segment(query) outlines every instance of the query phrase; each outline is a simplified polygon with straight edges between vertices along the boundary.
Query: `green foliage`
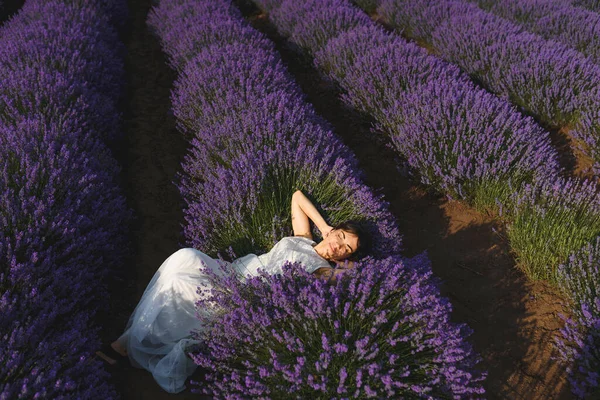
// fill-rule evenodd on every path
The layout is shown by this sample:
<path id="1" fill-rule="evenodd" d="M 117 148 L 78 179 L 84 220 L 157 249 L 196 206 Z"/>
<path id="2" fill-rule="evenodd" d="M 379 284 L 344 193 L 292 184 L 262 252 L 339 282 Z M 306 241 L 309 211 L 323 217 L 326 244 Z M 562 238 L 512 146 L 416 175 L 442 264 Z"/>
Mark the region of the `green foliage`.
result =
<path id="1" fill-rule="evenodd" d="M 519 265 L 529 278 L 534 280 L 546 279 L 555 285 L 559 283 L 558 265 L 566 261 L 571 254 L 580 249 L 587 243 L 600 234 L 600 209 L 597 190 L 590 182 L 559 180 L 552 184 L 547 183 L 534 190 L 530 185 L 516 198 L 510 218 L 512 222 L 509 225 L 508 236 L 513 250 L 516 254 Z"/>

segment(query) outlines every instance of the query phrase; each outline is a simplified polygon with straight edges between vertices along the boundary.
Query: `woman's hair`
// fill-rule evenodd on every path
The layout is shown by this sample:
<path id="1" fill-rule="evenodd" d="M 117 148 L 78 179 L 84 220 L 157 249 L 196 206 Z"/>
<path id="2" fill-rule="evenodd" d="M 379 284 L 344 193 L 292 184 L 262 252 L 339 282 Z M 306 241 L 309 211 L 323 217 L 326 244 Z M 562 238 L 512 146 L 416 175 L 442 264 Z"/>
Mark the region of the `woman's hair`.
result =
<path id="1" fill-rule="evenodd" d="M 368 254 L 371 249 L 372 242 L 371 241 L 371 235 L 363 224 L 356 221 L 350 220 L 338 224 L 333 227 L 333 229 L 337 230 L 341 229 L 345 231 L 353 234 L 358 237 L 358 243 L 356 251 L 352 255 L 347 258 L 348 260 L 355 261 L 363 257 Z"/>

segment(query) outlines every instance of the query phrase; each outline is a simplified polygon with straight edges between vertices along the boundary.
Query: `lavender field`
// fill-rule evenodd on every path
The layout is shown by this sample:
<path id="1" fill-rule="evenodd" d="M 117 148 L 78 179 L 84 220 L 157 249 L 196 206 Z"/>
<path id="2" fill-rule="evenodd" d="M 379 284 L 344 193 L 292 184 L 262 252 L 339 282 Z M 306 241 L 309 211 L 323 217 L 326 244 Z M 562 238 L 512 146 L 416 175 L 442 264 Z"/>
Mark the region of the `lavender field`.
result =
<path id="1" fill-rule="evenodd" d="M 192 334 L 205 345 L 189 349 L 189 357 L 199 366 L 179 398 L 260 399 L 591 399 L 600 398 L 600 50 L 597 36 L 600 6 L 596 1 L 391 0 L 0 0 L 0 336 L 0 399 L 167 399 L 176 396 L 161 390 L 147 370 L 105 364 L 94 352 L 119 336 L 156 268 L 182 246 L 230 259 L 249 253 L 264 254 L 282 237 L 291 235 L 290 198 L 295 189 L 305 192 L 331 225 L 350 219 L 363 222 L 373 238 L 373 251 L 333 285 L 314 279 L 295 264 L 284 265 L 284 274 L 245 280 L 212 276 L 216 288 L 197 307 L 219 307 L 218 319 L 198 317 L 208 329 Z"/>

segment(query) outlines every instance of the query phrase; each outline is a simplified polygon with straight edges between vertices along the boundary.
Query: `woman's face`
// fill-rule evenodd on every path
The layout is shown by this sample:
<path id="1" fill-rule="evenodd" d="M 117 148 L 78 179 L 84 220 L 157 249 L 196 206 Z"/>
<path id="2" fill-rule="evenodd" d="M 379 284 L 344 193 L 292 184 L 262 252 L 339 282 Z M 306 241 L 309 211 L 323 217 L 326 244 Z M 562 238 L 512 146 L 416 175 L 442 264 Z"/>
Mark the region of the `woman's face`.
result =
<path id="1" fill-rule="evenodd" d="M 323 257 L 329 260 L 334 261 L 344 260 L 353 254 L 357 250 L 358 244 L 358 236 L 352 233 L 339 229 L 330 231 L 329 235 L 318 245 L 322 248 Z"/>

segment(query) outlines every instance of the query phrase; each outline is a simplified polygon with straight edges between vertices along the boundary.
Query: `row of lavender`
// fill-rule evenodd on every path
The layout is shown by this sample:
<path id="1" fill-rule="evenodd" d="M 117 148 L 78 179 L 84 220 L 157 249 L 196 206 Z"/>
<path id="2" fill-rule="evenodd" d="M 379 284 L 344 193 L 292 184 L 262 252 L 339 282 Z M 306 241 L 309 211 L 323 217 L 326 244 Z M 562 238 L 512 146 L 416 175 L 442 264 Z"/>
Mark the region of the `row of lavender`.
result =
<path id="1" fill-rule="evenodd" d="M 304 396 L 413 396 L 458 397 L 480 393 L 484 374 L 472 371 L 478 361 L 464 340 L 469 328 L 449 323 L 450 303 L 441 298 L 425 256 L 406 261 L 399 257 L 400 236 L 385 203 L 362 184 L 354 156 L 307 103 L 280 60 L 273 44 L 247 25 L 230 0 L 200 1 L 161 2 L 152 12 L 148 21 L 158 34 L 173 66 L 179 73 L 173 93 L 173 108 L 181 129 L 192 144 L 180 180 L 180 190 L 187 203 L 185 233 L 190 245 L 215 253 L 232 248 L 236 254 L 266 251 L 282 236 L 290 234 L 289 204 L 292 192 L 299 187 L 309 194 L 331 223 L 351 218 L 368 222 L 375 236 L 375 255 L 385 259 L 368 258 L 337 286 L 329 287 L 292 266 L 281 276 L 265 276 L 242 283 L 235 278 L 216 281 L 218 289 L 201 307 L 218 305 L 226 311 L 220 319 L 203 321 L 212 328 L 200 336 L 209 350 L 192 354 L 196 362 L 210 370 L 202 390 L 219 398 L 286 397 L 293 393 Z"/>
<path id="2" fill-rule="evenodd" d="M 112 268 L 121 268 L 126 250 L 126 227 L 131 216 L 118 183 L 119 168 L 107 147 L 107 142 L 118 134 L 119 118 L 116 106 L 123 83 L 123 64 L 119 53 L 121 49 L 113 23 L 122 23 L 124 5 L 118 2 L 82 0 L 76 1 L 28 0 L 18 14 L 4 24 L 0 30 L 0 158 L 2 162 L 0 177 L 0 335 L 0 399 L 43 398 L 113 398 L 117 396 L 108 374 L 93 354 L 100 344 L 98 327 L 94 320 L 97 311 L 106 309 L 108 295 L 105 283 Z"/>
<path id="3" fill-rule="evenodd" d="M 581 7 L 577 7 L 564 1 L 558 0 L 529 0 L 525 1 L 511 0 L 504 1 L 490 0 L 474 0 L 480 7 L 497 15 L 522 25 L 526 29 L 547 39 L 554 39 L 573 49 L 578 51 L 587 56 L 596 64 L 600 64 L 600 14 Z"/>
<path id="4" fill-rule="evenodd" d="M 404 34 L 428 43 L 445 59 L 458 65 L 496 94 L 507 97 L 512 102 L 535 116 L 544 124 L 555 129 L 562 129 L 575 139 L 577 146 L 593 159 L 595 172 L 600 174 L 600 133 L 598 100 L 600 95 L 600 67 L 581 53 L 559 42 L 547 40 L 536 34 L 527 32 L 523 27 L 483 10 L 469 0 L 430 0 L 419 2 L 404 0 L 384 0 L 379 2 L 378 13 L 393 26 L 403 29 Z"/>
<path id="5" fill-rule="evenodd" d="M 595 24 L 599 15 L 564 5 L 557 5 L 551 0 L 534 4 L 507 2 L 479 1 L 481 5 L 503 15 L 525 14 L 525 27 L 547 36 L 558 35 L 567 45 L 541 38 L 508 21 L 486 12 L 465 0 L 433 0 L 417 4 L 401 0 L 381 0 L 377 9 L 379 14 L 409 35 L 429 42 L 445 58 L 455 62 L 495 91 L 508 97 L 555 127 L 568 124 L 575 136 L 591 145 L 593 152 L 596 141 L 600 95 L 600 67 L 594 65 L 592 50 L 597 43 Z M 598 243 L 596 238 L 600 236 L 600 198 L 597 184 L 558 181 L 544 187 L 527 186 L 518 197 L 526 200 L 524 208 L 520 200 L 509 217 L 509 239 L 519 258 L 520 263 L 551 266 L 554 270 L 554 279 L 572 303 L 574 318 L 568 322 L 557 342 L 564 359 L 577 362 L 578 369 L 571 378 L 574 393 L 583 398 L 600 396 L 600 345 L 600 297 Z M 568 47 L 580 47 L 586 42 L 589 60 Z M 547 14 L 534 24 L 536 12 Z M 542 109 L 552 112 L 540 115 Z"/>
<path id="6" fill-rule="evenodd" d="M 299 47 L 313 55 L 316 65 L 342 89 L 345 101 L 375 118 L 378 129 L 388 134 L 398 150 L 421 176 L 424 183 L 474 203 L 484 189 L 495 195 L 488 198 L 487 206 L 498 200 L 502 203 L 500 211 L 509 223 L 509 238 L 521 265 L 530 277 L 549 279 L 564 286 L 571 284 L 582 268 L 574 258 L 567 263 L 569 256 L 597 236 L 600 231 L 600 199 L 597 186 L 590 182 L 557 178 L 556 155 L 549 147 L 546 134 L 529 118 L 525 118 L 504 102 L 476 87 L 452 66 L 428 55 L 426 51 L 397 37 L 385 33 L 355 8 L 343 0 L 310 1 L 299 4 L 291 1 L 256 0 L 257 5 L 268 12 L 277 29 Z M 586 303 L 593 304 L 596 296 L 597 276 L 589 272 Z M 486 188 L 490 186 L 495 189 L 504 181 L 510 182 L 504 193 Z M 575 309 L 581 309 L 583 303 L 575 301 Z M 590 326 L 585 322 L 579 328 L 584 331 Z M 360 2 L 363 6 L 373 5 L 372 1 Z M 451 182 L 445 185 L 435 184 L 440 181 Z"/>

